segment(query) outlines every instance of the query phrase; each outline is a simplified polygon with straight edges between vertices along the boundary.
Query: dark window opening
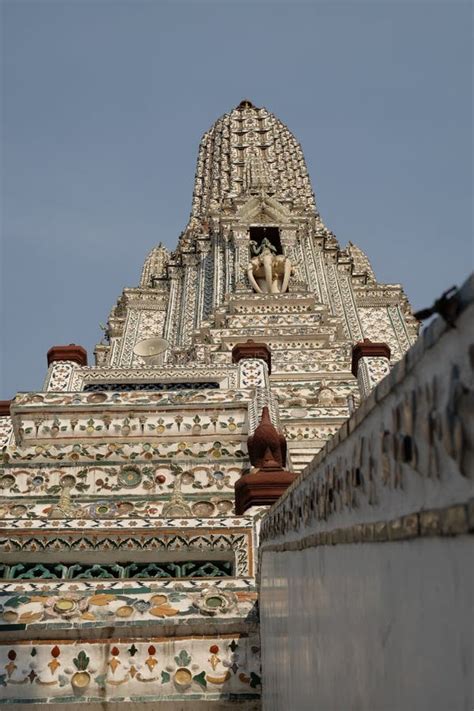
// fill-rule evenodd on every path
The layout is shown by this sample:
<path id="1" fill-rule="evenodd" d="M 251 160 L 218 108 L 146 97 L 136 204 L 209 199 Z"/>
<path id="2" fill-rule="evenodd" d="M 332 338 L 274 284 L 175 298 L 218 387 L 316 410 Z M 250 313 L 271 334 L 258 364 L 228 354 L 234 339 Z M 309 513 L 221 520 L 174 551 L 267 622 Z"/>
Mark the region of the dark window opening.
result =
<path id="1" fill-rule="evenodd" d="M 168 578 L 234 577 L 234 571 L 233 560 L 185 560 L 184 561 L 116 563 L 105 563 L 81 564 L 28 562 L 9 565 L 0 564 L 0 578 L 6 580 L 40 580 L 51 579 L 55 580 L 108 579 L 145 579 Z"/>
<path id="2" fill-rule="evenodd" d="M 86 384 L 83 388 L 85 392 L 94 392 L 111 391 L 118 392 L 141 391 L 166 391 L 189 390 L 219 389 L 219 383 L 210 381 L 206 382 L 197 381 L 195 382 L 185 382 L 153 383 L 145 382 L 123 383 L 92 383 Z"/>
<path id="3" fill-rule="evenodd" d="M 256 242 L 259 248 L 264 238 L 266 238 L 276 249 L 276 254 L 283 254 L 282 246 L 281 244 L 279 228 L 274 226 L 257 226 L 249 228 L 249 236 L 250 240 Z"/>

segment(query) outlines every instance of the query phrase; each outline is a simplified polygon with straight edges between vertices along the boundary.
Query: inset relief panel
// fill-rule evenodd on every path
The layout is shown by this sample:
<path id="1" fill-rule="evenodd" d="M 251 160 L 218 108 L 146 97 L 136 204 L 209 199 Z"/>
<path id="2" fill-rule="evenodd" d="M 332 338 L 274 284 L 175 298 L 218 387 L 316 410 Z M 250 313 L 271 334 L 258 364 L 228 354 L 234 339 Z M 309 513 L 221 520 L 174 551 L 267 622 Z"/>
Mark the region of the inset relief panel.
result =
<path id="1" fill-rule="evenodd" d="M 131 362 L 132 366 L 142 365 L 140 366 L 158 365 L 162 364 L 164 356 L 169 344 L 165 339 L 161 339 L 165 318 L 165 312 L 154 310 L 144 310 L 139 313 L 139 322 L 134 342 Z M 164 342 L 159 343 L 160 340 Z"/>
<path id="2" fill-rule="evenodd" d="M 391 350 L 391 360 L 398 360 L 402 355 L 405 349 L 401 347 L 393 327 L 386 307 L 380 308 L 359 308 L 359 317 L 363 326 L 363 336 L 375 342 L 384 342 L 388 344 Z"/>

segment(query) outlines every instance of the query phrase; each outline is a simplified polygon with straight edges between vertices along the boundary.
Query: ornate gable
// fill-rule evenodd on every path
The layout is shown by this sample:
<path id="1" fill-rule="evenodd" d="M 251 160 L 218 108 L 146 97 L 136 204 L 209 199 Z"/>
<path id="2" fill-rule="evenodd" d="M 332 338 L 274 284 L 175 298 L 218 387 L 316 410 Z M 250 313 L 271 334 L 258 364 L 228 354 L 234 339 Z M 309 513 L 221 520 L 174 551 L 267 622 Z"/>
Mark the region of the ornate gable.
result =
<path id="1" fill-rule="evenodd" d="M 292 218 L 291 212 L 280 202 L 276 199 L 268 195 L 263 194 L 261 195 L 252 197 L 239 208 L 236 213 L 236 218 L 239 223 L 254 224 L 275 224 L 279 225 L 289 223 Z"/>

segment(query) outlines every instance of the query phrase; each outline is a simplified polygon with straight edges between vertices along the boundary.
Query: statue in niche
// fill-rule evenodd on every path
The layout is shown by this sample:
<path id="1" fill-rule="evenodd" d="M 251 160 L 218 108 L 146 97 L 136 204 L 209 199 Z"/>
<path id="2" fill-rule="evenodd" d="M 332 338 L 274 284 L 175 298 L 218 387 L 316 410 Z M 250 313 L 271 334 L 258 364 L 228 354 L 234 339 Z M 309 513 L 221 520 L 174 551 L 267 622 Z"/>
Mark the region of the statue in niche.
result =
<path id="1" fill-rule="evenodd" d="M 290 260 L 283 255 L 277 253 L 277 249 L 265 236 L 259 245 L 255 240 L 250 240 L 250 248 L 251 258 L 247 268 L 247 273 L 250 284 L 256 293 L 284 293 L 288 290 L 289 280 L 293 272 L 292 266 Z"/>

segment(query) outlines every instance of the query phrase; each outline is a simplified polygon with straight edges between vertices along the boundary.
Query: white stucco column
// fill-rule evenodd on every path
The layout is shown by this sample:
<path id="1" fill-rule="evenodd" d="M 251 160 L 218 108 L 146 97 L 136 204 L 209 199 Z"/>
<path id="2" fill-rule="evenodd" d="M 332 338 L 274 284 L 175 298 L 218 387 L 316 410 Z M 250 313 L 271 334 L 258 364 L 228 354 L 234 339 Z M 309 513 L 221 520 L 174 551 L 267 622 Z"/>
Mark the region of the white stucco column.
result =
<path id="1" fill-rule="evenodd" d="M 355 344 L 352 354 L 352 373 L 357 378 L 360 393 L 362 399 L 366 398 L 377 384 L 390 372 L 390 348 L 385 342 L 371 342 L 368 338 L 364 340 Z"/>
<path id="2" fill-rule="evenodd" d="M 72 377 L 74 370 L 87 365 L 87 352 L 83 347 L 75 344 L 70 344 L 63 346 L 54 346 L 50 348 L 47 354 L 48 364 L 48 370 L 43 389 L 46 391 L 69 391 Z"/>
<path id="3" fill-rule="evenodd" d="M 249 407 L 249 434 L 253 433 L 258 424 L 262 407 L 268 406 L 272 422 L 275 426 L 279 425 L 277 404 L 271 393 L 269 376 L 271 372 L 271 353 L 269 347 L 264 343 L 257 343 L 249 339 L 247 342 L 235 345 L 232 351 L 232 358 L 234 363 L 238 363 L 239 369 L 239 388 L 255 388 L 255 397 Z"/>

